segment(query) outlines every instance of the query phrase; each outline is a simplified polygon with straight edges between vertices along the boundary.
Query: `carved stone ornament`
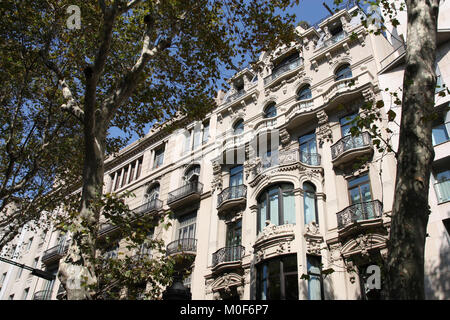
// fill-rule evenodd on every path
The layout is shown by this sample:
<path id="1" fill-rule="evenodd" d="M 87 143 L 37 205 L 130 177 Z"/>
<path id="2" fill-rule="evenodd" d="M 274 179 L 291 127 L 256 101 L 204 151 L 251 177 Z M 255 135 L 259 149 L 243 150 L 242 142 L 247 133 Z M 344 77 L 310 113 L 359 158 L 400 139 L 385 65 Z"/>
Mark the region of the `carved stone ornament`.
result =
<path id="1" fill-rule="evenodd" d="M 217 161 L 213 161 L 212 165 L 213 167 L 213 179 L 211 183 L 211 187 L 212 191 L 218 190 L 221 191 L 222 187 L 222 177 L 221 166 L 219 162 Z"/>
<path id="2" fill-rule="evenodd" d="M 289 144 L 290 140 L 290 135 L 288 131 L 284 128 L 280 131 L 280 138 L 282 146 L 285 147 Z"/>
<path id="3" fill-rule="evenodd" d="M 318 127 L 316 130 L 316 135 L 319 142 L 319 146 L 322 147 L 323 143 L 327 141 L 333 142 L 332 135 L 332 131 L 329 123 L 327 114 L 322 110 L 321 110 L 316 113 L 316 115 L 318 119 Z"/>
<path id="4" fill-rule="evenodd" d="M 290 224 L 286 224 L 277 226 L 273 224 L 266 220 L 266 226 L 258 236 L 254 246 L 255 251 L 255 258 L 257 263 L 264 259 L 279 255 L 284 254 L 291 252 L 291 243 L 295 237 L 294 232 L 294 225 Z"/>
<path id="5" fill-rule="evenodd" d="M 311 223 L 305 226 L 304 236 L 306 243 L 306 250 L 308 254 L 316 255 L 320 255 L 321 253 L 322 245 L 324 244 L 324 240 L 322 235 L 320 233 L 319 227 L 315 222 L 311 222 Z"/>

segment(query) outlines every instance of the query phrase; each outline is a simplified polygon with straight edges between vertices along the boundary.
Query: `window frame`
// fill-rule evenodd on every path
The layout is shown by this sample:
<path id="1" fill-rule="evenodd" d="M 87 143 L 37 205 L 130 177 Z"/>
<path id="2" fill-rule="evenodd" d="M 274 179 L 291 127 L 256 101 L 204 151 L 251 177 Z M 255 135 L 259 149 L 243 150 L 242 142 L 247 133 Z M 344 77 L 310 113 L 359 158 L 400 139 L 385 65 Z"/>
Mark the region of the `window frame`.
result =
<path id="1" fill-rule="evenodd" d="M 286 224 L 285 221 L 284 202 L 284 198 L 283 193 L 288 192 L 294 192 L 294 185 L 291 183 L 281 183 L 266 187 L 257 198 L 258 207 L 257 218 L 257 233 L 263 232 L 264 226 L 261 230 L 260 228 L 262 224 L 261 218 L 261 205 L 265 200 L 266 204 L 266 216 L 264 222 L 268 220 L 271 221 L 270 198 L 271 195 L 277 194 L 278 220 L 278 226 Z M 283 189 L 283 186 L 289 186 L 289 188 Z M 294 219 L 295 217 L 295 206 L 294 208 Z M 275 189 L 277 192 L 272 193 Z M 293 223 L 296 224 L 296 221 Z"/>

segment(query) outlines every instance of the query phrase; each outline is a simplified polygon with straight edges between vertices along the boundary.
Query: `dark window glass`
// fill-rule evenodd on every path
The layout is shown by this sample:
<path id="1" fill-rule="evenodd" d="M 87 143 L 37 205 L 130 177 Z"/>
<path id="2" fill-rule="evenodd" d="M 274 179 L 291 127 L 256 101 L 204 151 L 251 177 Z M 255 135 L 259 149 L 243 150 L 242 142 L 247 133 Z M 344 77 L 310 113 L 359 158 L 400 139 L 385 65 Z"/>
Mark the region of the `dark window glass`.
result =
<path id="1" fill-rule="evenodd" d="M 298 101 L 308 99 L 310 99 L 312 96 L 310 88 L 310 85 L 305 85 L 298 91 L 297 98 Z"/>
<path id="2" fill-rule="evenodd" d="M 298 281 L 297 260 L 296 255 L 289 255 L 278 258 L 267 260 L 257 265 L 257 299 L 266 300 L 285 300 L 289 299 L 296 300 L 298 299 Z"/>
<path id="3" fill-rule="evenodd" d="M 335 74 L 335 81 L 353 77 L 352 76 L 352 72 L 350 67 L 351 66 L 347 64 L 338 68 L 338 69 Z"/>

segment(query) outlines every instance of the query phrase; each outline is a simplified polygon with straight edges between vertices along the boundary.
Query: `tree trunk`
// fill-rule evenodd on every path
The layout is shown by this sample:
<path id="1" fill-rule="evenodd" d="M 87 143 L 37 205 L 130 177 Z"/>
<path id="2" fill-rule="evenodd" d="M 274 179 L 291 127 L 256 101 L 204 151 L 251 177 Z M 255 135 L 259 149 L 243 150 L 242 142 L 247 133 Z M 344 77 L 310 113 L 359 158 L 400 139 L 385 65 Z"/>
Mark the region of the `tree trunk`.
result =
<path id="1" fill-rule="evenodd" d="M 97 281 L 94 262 L 96 249 L 95 246 L 98 228 L 100 213 L 100 208 L 95 206 L 95 202 L 102 194 L 103 189 L 104 167 L 104 157 L 106 138 L 106 124 L 99 111 L 96 113 L 85 117 L 85 128 L 84 132 L 85 144 L 85 156 L 83 174 L 83 182 L 80 211 L 73 224 L 73 228 L 72 241 L 67 255 L 61 263 L 58 276 L 66 289 L 68 300 L 75 300 L 90 299 L 95 292 Z"/>
<path id="2" fill-rule="evenodd" d="M 424 254 L 428 217 L 430 213 L 428 202 L 429 183 L 431 166 L 434 156 L 431 136 L 432 128 L 432 122 L 429 117 L 434 111 L 434 103 L 436 79 L 434 66 L 436 53 L 436 40 L 439 0 L 426 1 L 416 0 L 407 0 L 407 39 L 406 62 L 403 84 L 402 110 L 397 165 L 395 193 L 391 224 L 386 270 L 388 299 L 424 299 Z"/>

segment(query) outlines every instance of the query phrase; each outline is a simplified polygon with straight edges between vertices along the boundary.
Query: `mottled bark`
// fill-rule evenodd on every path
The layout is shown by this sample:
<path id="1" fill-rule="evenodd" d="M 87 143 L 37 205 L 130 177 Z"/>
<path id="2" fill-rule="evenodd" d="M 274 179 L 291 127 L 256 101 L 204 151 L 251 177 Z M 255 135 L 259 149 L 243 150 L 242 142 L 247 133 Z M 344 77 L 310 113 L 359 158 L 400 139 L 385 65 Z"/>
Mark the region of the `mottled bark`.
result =
<path id="1" fill-rule="evenodd" d="M 431 165 L 434 157 L 434 153 L 431 136 L 432 124 L 430 117 L 434 110 L 434 102 L 436 79 L 434 68 L 436 52 L 436 40 L 439 0 L 422 1 L 416 0 L 407 0 L 408 32 L 401 119 L 395 192 L 388 249 L 387 268 L 387 299 L 424 299 L 424 254 L 427 224 L 430 211 L 428 204 L 428 196 Z"/>

